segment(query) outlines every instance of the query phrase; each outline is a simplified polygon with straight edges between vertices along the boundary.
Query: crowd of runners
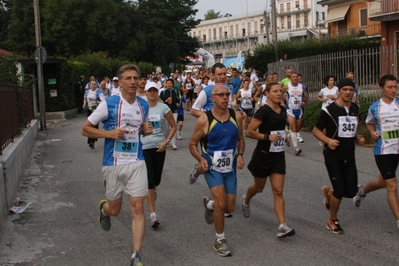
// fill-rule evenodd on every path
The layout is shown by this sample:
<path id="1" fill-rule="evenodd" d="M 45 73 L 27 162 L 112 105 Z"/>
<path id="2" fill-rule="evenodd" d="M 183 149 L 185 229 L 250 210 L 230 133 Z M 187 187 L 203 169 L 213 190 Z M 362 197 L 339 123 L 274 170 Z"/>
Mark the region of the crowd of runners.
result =
<path id="1" fill-rule="evenodd" d="M 295 155 L 300 156 L 303 152 L 298 143 L 304 142 L 300 132 L 303 113 L 309 98 L 309 91 L 300 73 L 287 68 L 285 77 L 280 82 L 277 73 L 268 75 L 264 84 L 260 85 L 255 71 L 251 68 L 242 74 L 235 68 L 228 68 L 217 62 L 210 70 L 199 70 L 194 73 L 149 74 L 143 73 L 134 65 L 123 65 L 112 80 L 106 77 L 99 83 L 93 76 L 85 86 L 83 75 L 77 85 L 80 89 L 87 87 L 83 95 L 82 111 L 86 109 L 88 118 L 82 129 L 82 134 L 87 137 L 88 146 L 93 149 L 98 138 L 104 138 L 103 175 L 106 196 L 99 204 L 99 223 L 104 231 L 111 230 L 111 217 L 118 215 L 121 209 L 123 192 L 128 195 L 132 217 L 132 231 L 133 253 L 130 265 L 143 265 L 139 253 L 143 246 L 145 228 L 144 201 L 148 203 L 150 225 L 155 228 L 161 225 L 155 206 L 167 149 L 178 150 L 176 139 L 190 138 L 188 150 L 198 162 L 187 175 L 190 185 L 203 175 L 212 195 L 203 197 L 206 223 L 214 225 L 215 233 L 214 251 L 221 256 L 231 256 L 225 234 L 225 218 L 231 216 L 236 204 L 237 182 L 237 169 L 247 167 L 254 179 L 253 183 L 240 198 L 241 212 L 245 218 L 250 218 L 252 198 L 263 191 L 268 177 L 271 184 L 277 221 L 277 239 L 295 235 L 295 230 L 285 223 L 284 185 L 286 170 L 284 150 L 292 145 Z M 325 206 L 330 212 L 325 228 L 335 234 L 344 234 L 337 216 L 342 198 L 350 198 L 357 208 L 367 194 L 381 188 L 386 188 L 388 203 L 399 227 L 399 204 L 397 190 L 396 170 L 399 162 L 399 102 L 396 98 L 397 78 L 388 74 L 381 77 L 378 83 L 382 98 L 370 106 L 366 121 L 366 127 L 375 141 L 374 156 L 381 175 L 364 186 L 358 184 L 355 156 L 355 143 L 362 145 L 365 141 L 363 136 L 357 134 L 359 122 L 359 93 L 353 79 L 353 73 L 348 71 L 338 82 L 333 75 L 326 75 L 323 79 L 324 88 L 320 90 L 317 98 L 322 104 L 319 117 L 312 132 L 323 148 L 324 161 L 331 184 L 322 188 Z M 198 118 L 193 129 L 182 134 L 185 113 Z M 245 138 L 257 140 L 256 149 L 252 151 L 245 151 Z M 242 155 L 246 152 L 252 152 L 251 160 L 246 164 Z"/>

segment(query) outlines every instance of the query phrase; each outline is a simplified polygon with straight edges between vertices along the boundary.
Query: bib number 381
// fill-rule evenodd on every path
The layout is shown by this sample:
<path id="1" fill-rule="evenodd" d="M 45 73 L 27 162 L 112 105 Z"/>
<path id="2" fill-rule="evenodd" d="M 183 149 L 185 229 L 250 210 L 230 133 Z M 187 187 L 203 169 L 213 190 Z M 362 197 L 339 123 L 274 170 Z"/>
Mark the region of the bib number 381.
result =
<path id="1" fill-rule="evenodd" d="M 122 140 L 116 140 L 114 146 L 114 157 L 119 158 L 128 158 L 132 159 L 137 158 L 137 154 L 139 141 L 139 135 L 137 134 L 125 134 Z"/>

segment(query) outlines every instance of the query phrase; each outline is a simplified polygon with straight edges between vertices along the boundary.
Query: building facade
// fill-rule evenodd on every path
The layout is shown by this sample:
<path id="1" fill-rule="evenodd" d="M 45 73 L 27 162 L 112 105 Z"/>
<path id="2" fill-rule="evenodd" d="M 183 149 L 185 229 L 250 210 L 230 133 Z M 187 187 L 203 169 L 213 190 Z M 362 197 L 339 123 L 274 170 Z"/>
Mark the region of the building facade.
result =
<path id="1" fill-rule="evenodd" d="M 235 15 L 227 14 L 220 18 L 203 21 L 189 32 L 189 36 L 196 36 L 200 42 L 202 48 L 211 53 L 215 56 L 217 62 L 221 62 L 223 57 L 236 57 L 239 51 L 243 51 L 254 50 L 258 45 L 272 43 L 272 38 L 271 17 L 270 10 L 261 10 L 261 11 L 249 13 L 248 15 Z M 277 40 L 299 40 L 311 38 L 319 38 L 327 34 L 327 28 L 324 20 L 327 12 L 327 8 L 317 4 L 317 0 L 276 0 L 276 12 Z"/>

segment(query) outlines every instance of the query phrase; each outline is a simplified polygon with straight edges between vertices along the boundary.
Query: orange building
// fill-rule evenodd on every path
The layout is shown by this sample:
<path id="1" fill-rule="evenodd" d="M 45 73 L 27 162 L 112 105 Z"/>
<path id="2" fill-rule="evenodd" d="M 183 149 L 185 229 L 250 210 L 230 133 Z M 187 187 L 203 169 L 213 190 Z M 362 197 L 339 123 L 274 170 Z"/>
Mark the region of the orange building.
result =
<path id="1" fill-rule="evenodd" d="M 379 36 L 381 32 L 380 21 L 374 21 L 369 19 L 369 6 L 371 5 L 364 1 L 354 0 L 322 0 L 317 3 L 328 7 L 328 11 L 326 21 L 328 24 L 329 37 L 348 35 L 361 36 Z"/>

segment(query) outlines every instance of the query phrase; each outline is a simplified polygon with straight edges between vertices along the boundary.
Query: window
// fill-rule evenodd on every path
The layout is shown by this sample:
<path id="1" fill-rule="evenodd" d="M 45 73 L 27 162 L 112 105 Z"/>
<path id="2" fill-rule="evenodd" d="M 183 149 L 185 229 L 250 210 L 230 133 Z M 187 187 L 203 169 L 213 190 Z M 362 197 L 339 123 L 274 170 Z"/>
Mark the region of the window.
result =
<path id="1" fill-rule="evenodd" d="M 211 29 L 208 29 L 208 33 L 209 41 L 211 41 L 212 40 Z"/>
<path id="2" fill-rule="evenodd" d="M 322 12 L 322 19 L 324 22 L 325 18 L 325 12 Z"/>
<path id="3" fill-rule="evenodd" d="M 307 0 L 305 0 L 303 1 L 304 9 L 308 9 L 308 5 Z"/>
<path id="4" fill-rule="evenodd" d="M 251 24 L 252 23 L 248 22 L 248 37 L 251 33 Z"/>
<path id="5" fill-rule="evenodd" d="M 236 27 L 235 32 L 236 35 L 234 35 L 238 37 L 239 35 L 239 26 L 237 23 L 235 27 L 235 29 Z"/>
<path id="6" fill-rule="evenodd" d="M 308 13 L 304 13 L 304 27 L 308 27 Z"/>
<path id="7" fill-rule="evenodd" d="M 290 11 L 291 9 L 291 3 L 287 3 L 287 11 Z"/>
<path id="8" fill-rule="evenodd" d="M 258 31 L 258 23 L 256 20 L 254 23 L 254 29 L 255 35 Z"/>
<path id="9" fill-rule="evenodd" d="M 287 29 L 291 29 L 291 17 L 289 14 L 287 17 Z"/>
<path id="10" fill-rule="evenodd" d="M 296 14 L 296 28 L 299 29 L 300 27 L 300 14 Z"/>
<path id="11" fill-rule="evenodd" d="M 298 9 L 300 9 L 299 1 L 295 1 L 295 7 Z"/>
<path id="12" fill-rule="evenodd" d="M 242 36 L 245 37 L 245 28 L 243 28 L 242 31 Z"/>
<path id="13" fill-rule="evenodd" d="M 196 32 L 193 32 L 192 35 L 194 38 L 196 36 Z"/>
<path id="14" fill-rule="evenodd" d="M 214 28 L 213 31 L 213 40 L 214 40 L 218 39 L 216 37 L 216 28 Z"/>
<path id="15" fill-rule="evenodd" d="M 316 21 L 319 21 L 319 11 L 316 11 Z"/>
<path id="16" fill-rule="evenodd" d="M 206 35 L 204 33 L 203 38 L 203 42 L 206 42 Z"/>
<path id="17" fill-rule="evenodd" d="M 234 26 L 230 25 L 230 37 L 233 37 L 233 27 Z"/>
<path id="18" fill-rule="evenodd" d="M 284 18 L 284 17 L 281 17 L 281 29 L 284 29 L 285 25 L 284 21 L 285 23 Z"/>
<path id="19" fill-rule="evenodd" d="M 222 32 L 222 27 L 219 27 L 219 39 L 222 39 L 222 35 L 223 37 Z"/>
<path id="20" fill-rule="evenodd" d="M 224 38 L 227 39 L 228 37 L 228 32 L 226 30 L 224 33 Z"/>
<path id="21" fill-rule="evenodd" d="M 367 27 L 368 23 L 367 13 L 367 9 L 360 9 L 360 27 Z"/>
<path id="22" fill-rule="evenodd" d="M 280 13 L 284 13 L 284 4 L 280 4 Z"/>

